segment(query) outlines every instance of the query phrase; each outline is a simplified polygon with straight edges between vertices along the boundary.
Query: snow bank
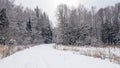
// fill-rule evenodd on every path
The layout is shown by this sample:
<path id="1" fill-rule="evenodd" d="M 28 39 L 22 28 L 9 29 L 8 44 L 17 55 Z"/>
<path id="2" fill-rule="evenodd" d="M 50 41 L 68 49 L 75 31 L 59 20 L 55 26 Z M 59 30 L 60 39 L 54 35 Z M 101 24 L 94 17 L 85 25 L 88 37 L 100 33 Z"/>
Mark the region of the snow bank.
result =
<path id="1" fill-rule="evenodd" d="M 106 61 L 99 59 L 97 59 L 93 58 L 80 55 L 73 54 L 71 51 L 62 51 L 56 50 L 52 47 L 56 44 L 51 44 L 45 45 L 47 44 L 43 44 L 38 46 L 37 46 L 27 49 L 23 51 L 21 51 L 10 56 L 1 60 L 0 63 L 0 67 L 3 68 L 120 68 L 120 66 L 116 64 Z"/>
<path id="2" fill-rule="evenodd" d="M 60 45 L 56 46 L 56 49 L 63 50 L 68 50 L 75 51 L 73 52 L 79 54 L 83 55 L 95 57 L 103 59 L 107 59 L 111 61 L 112 62 L 116 62 L 114 63 L 120 64 L 120 48 L 116 47 L 101 47 L 87 46 L 65 46 Z"/>

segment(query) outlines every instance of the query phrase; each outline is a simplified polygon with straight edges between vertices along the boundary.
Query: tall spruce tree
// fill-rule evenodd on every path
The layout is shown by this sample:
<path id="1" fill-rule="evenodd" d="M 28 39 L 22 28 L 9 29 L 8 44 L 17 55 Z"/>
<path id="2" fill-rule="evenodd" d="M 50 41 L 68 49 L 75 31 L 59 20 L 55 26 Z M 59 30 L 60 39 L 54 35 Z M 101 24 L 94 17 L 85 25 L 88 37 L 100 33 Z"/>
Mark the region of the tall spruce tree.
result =
<path id="1" fill-rule="evenodd" d="M 31 23 L 31 19 L 29 17 L 29 22 L 28 20 L 26 30 L 29 32 L 33 31 L 32 30 Z"/>
<path id="2" fill-rule="evenodd" d="M 9 27 L 9 23 L 6 13 L 6 9 L 3 8 L 0 12 L 0 43 L 5 45 L 7 40 L 8 40 L 8 35 L 9 35 L 8 31 Z"/>

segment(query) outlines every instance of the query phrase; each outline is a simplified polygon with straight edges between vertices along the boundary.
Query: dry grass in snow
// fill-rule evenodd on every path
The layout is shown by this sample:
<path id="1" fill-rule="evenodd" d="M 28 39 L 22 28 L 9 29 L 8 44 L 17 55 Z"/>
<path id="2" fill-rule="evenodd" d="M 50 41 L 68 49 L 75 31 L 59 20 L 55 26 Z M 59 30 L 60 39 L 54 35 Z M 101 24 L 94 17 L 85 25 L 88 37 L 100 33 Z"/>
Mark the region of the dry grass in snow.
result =
<path id="1" fill-rule="evenodd" d="M 110 62 L 114 62 L 118 64 L 120 64 L 120 48 L 118 47 L 110 47 L 112 46 L 105 47 L 101 47 L 87 46 L 66 46 L 58 45 L 54 47 L 59 50 L 63 50 L 67 51 L 65 50 L 70 51 L 68 50 L 73 51 L 74 51 L 75 54 L 79 54 L 93 57 L 98 58 L 104 59 L 108 59 Z"/>
<path id="2" fill-rule="evenodd" d="M 19 51 L 26 49 L 27 48 L 35 46 L 33 45 L 22 45 L 12 46 L 0 45 L 0 58 L 3 58 L 11 55 Z"/>

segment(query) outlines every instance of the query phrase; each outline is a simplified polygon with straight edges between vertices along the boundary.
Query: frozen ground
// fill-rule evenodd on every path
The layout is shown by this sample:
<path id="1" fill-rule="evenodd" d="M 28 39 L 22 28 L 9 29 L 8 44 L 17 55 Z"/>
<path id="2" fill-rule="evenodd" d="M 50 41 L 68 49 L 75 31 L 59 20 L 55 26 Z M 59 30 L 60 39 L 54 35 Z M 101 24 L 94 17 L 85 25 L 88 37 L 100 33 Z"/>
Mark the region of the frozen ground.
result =
<path id="1" fill-rule="evenodd" d="M 89 46 L 66 46 L 58 45 L 57 44 L 56 49 L 61 50 L 70 51 L 74 51 L 74 54 L 79 54 L 83 55 L 90 56 L 103 59 L 107 59 L 112 62 L 116 62 L 114 63 L 120 64 L 120 48 L 118 47 L 113 47 L 109 46 L 105 47 L 101 47 Z"/>
<path id="2" fill-rule="evenodd" d="M 43 44 L 38 46 L 37 46 L 21 51 L 14 54 L 8 57 L 1 60 L 0 61 L 0 68 L 120 68 L 120 65 L 115 64 L 111 62 L 105 60 L 97 59 L 85 56 L 73 54 L 71 51 L 62 51 L 56 50 L 52 47 L 56 44 Z"/>

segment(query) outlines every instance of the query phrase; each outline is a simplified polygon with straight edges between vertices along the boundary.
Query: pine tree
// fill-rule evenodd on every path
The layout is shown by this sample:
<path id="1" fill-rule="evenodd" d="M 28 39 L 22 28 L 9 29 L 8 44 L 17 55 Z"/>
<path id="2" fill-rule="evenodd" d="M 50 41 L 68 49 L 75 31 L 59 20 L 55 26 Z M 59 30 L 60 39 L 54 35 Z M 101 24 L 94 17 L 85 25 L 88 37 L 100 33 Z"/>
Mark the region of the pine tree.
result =
<path id="1" fill-rule="evenodd" d="M 6 9 L 3 8 L 0 13 L 0 24 L 1 28 L 5 28 L 9 26 L 8 19 L 6 13 Z"/>
<path id="2" fill-rule="evenodd" d="M 8 41 L 8 37 L 9 33 L 8 30 L 9 26 L 9 22 L 6 14 L 6 9 L 3 8 L 0 13 L 0 40 L 1 44 L 4 44 L 4 46 L 7 39 Z"/>
<path id="3" fill-rule="evenodd" d="M 28 20 L 26 30 L 29 32 L 33 31 L 32 30 L 30 18 L 29 17 L 29 22 Z"/>
<path id="4" fill-rule="evenodd" d="M 50 23 L 50 21 L 46 13 L 43 13 L 42 15 L 42 19 L 41 20 L 43 24 L 42 31 L 42 36 L 44 40 L 44 43 L 52 43 L 52 29 Z"/>

